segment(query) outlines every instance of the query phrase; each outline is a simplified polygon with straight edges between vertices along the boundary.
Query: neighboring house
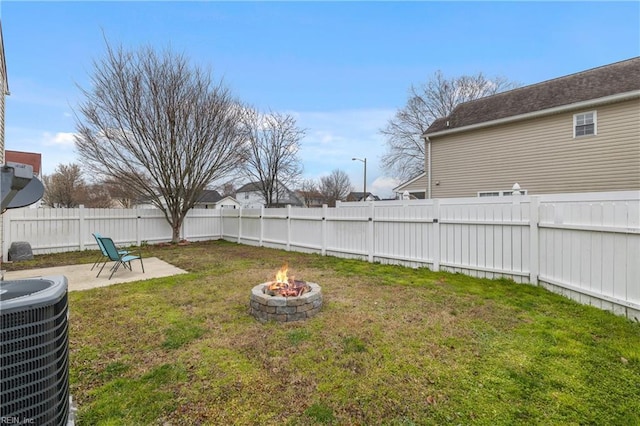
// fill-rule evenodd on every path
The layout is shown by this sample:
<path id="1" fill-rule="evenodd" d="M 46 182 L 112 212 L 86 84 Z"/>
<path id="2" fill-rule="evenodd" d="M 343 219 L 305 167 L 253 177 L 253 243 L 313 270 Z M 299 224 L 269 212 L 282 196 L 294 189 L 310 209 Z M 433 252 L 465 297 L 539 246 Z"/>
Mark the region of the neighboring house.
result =
<path id="1" fill-rule="evenodd" d="M 193 208 L 213 209 L 230 208 L 235 209 L 240 207 L 240 203 L 234 198 L 230 196 L 224 196 L 220 195 L 218 191 L 214 190 L 204 190 L 202 194 Z"/>
<path id="2" fill-rule="evenodd" d="M 243 208 L 259 208 L 266 205 L 266 201 L 261 191 L 259 182 L 251 182 L 244 185 L 236 191 L 236 199 Z M 290 190 L 283 184 L 279 184 L 278 187 L 276 200 L 274 200 L 275 207 L 276 206 L 280 207 L 288 205 L 297 206 L 305 206 L 303 199 L 294 192 Z"/>
<path id="3" fill-rule="evenodd" d="M 407 181 L 394 188 L 393 190 L 396 195 L 396 199 L 424 199 L 429 197 L 427 189 L 429 183 L 427 179 L 427 173 L 423 172 Z"/>
<path id="4" fill-rule="evenodd" d="M 33 169 L 33 175 L 40 179 L 42 178 L 41 172 L 42 160 L 42 155 L 39 153 L 25 152 L 21 151 L 7 150 L 5 152 L 5 162 L 12 162 L 30 165 Z"/>
<path id="5" fill-rule="evenodd" d="M 296 193 L 299 198 L 303 201 L 306 207 L 321 207 L 325 204 L 323 195 L 316 191 L 309 191 L 297 190 Z"/>
<path id="6" fill-rule="evenodd" d="M 357 192 L 351 191 L 347 196 L 346 201 L 352 202 L 353 201 L 380 201 L 380 198 L 370 192 L 367 192 L 365 197 L 363 192 Z"/>
<path id="7" fill-rule="evenodd" d="M 235 198 L 228 196 L 223 197 L 216 190 L 204 190 L 199 198 L 195 203 L 194 208 L 199 209 L 219 209 L 223 208 L 228 209 L 228 208 L 235 209 L 240 207 L 240 203 Z M 133 202 L 132 208 L 149 209 L 155 209 L 158 207 L 152 203 L 150 197 L 142 197 Z M 163 205 L 167 205 L 166 204 L 162 198 Z"/>
<path id="8" fill-rule="evenodd" d="M 528 194 L 631 190 L 640 190 L 640 57 L 631 59 L 501 93 L 461 104 L 448 116 L 434 121 L 424 134 L 426 155 L 424 173 L 393 189 L 401 196 L 406 191 L 418 198 L 469 197 L 493 195 L 510 195 L 513 184 L 518 183 L 522 192 Z"/>

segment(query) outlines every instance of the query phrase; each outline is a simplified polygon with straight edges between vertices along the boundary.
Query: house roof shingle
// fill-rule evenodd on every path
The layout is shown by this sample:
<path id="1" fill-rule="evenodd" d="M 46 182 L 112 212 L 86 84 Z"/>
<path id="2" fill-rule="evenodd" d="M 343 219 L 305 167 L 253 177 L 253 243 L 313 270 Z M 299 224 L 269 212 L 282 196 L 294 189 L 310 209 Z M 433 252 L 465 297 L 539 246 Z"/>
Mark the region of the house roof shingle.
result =
<path id="1" fill-rule="evenodd" d="M 434 133 L 529 113 L 633 91 L 640 90 L 640 56 L 630 59 L 531 85 L 500 93 L 458 105 L 448 117 L 440 118 L 434 121 L 425 132 L 427 136 Z"/>
<path id="2" fill-rule="evenodd" d="M 347 199 L 349 201 L 360 201 L 370 196 L 374 199 L 373 200 L 379 201 L 381 199 L 377 196 L 370 192 L 365 192 L 367 193 L 361 192 L 353 191 L 348 194 Z"/>
<path id="3" fill-rule="evenodd" d="M 223 198 L 219 193 L 218 191 L 214 190 L 208 190 L 204 189 L 202 193 L 198 199 L 197 203 L 215 203 L 219 201 Z"/>
<path id="4" fill-rule="evenodd" d="M 237 193 L 246 192 L 252 192 L 261 191 L 261 186 L 259 182 L 249 182 L 241 187 L 236 191 Z"/>

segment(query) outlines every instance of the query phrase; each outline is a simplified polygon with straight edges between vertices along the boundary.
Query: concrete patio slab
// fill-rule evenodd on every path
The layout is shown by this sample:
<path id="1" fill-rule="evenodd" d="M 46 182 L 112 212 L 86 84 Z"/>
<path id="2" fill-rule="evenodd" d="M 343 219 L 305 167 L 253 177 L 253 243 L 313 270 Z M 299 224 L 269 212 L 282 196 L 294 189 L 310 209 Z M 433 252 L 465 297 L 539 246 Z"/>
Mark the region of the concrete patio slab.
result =
<path id="1" fill-rule="evenodd" d="M 113 262 L 109 262 L 98 278 L 96 276 L 100 268 L 95 268 L 91 271 L 92 264 L 88 264 L 72 265 L 16 271 L 9 271 L 5 273 L 5 280 L 21 279 L 55 275 L 63 275 L 67 277 L 69 291 L 75 291 L 107 286 L 122 283 L 177 275 L 187 273 L 187 272 L 155 257 L 143 258 L 145 273 L 142 272 L 139 261 L 132 261 L 132 271 L 122 267 L 114 274 L 113 278 L 109 280 L 110 273 L 109 269 Z"/>

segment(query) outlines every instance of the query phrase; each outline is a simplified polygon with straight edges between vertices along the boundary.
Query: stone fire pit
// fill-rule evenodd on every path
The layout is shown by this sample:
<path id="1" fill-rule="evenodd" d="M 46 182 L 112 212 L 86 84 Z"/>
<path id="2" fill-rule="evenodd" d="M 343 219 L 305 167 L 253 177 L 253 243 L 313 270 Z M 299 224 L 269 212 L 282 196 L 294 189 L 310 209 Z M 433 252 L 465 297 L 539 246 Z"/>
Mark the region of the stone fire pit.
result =
<path id="1" fill-rule="evenodd" d="M 270 294 L 269 287 L 272 283 L 268 282 L 254 286 L 251 292 L 250 307 L 250 313 L 258 320 L 262 322 L 266 322 L 270 320 L 281 322 L 285 322 L 303 320 L 312 317 L 320 311 L 322 303 L 322 297 L 321 288 L 317 283 L 303 282 L 309 289 L 298 296 L 291 296 L 287 297 Z"/>

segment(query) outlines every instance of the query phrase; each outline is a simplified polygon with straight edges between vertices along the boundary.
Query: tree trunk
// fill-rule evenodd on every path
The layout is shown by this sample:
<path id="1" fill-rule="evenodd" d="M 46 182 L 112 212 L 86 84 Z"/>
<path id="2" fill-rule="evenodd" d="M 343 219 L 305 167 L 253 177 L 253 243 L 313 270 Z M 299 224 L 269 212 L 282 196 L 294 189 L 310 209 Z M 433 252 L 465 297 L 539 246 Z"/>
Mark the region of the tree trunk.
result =
<path id="1" fill-rule="evenodd" d="M 176 243 L 180 242 L 180 235 L 181 221 L 172 225 L 172 243 Z"/>

